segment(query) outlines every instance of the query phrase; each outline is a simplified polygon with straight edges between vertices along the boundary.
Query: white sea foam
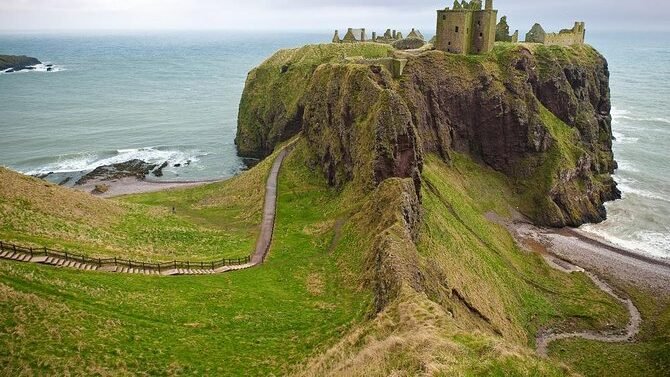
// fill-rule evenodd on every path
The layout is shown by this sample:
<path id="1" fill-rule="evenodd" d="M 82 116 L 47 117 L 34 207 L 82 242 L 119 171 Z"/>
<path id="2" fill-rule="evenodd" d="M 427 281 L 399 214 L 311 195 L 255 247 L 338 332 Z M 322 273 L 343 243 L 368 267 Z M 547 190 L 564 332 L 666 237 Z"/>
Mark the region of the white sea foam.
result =
<path id="1" fill-rule="evenodd" d="M 650 199 L 662 201 L 670 203 L 670 199 L 658 194 L 647 190 L 641 189 L 634 187 L 630 184 L 625 182 L 619 181 L 618 186 L 619 190 L 623 193 L 624 199 L 628 195 L 635 195 Z"/>
<path id="2" fill-rule="evenodd" d="M 626 116 L 631 113 L 627 110 L 621 109 L 619 109 L 614 106 L 612 106 L 611 111 L 612 112 L 610 112 L 613 118 L 619 118 L 623 116 Z"/>
<path id="3" fill-rule="evenodd" d="M 618 167 L 617 171 L 637 172 L 639 172 L 639 170 L 630 163 L 628 161 L 622 160 L 617 160 Z"/>
<path id="4" fill-rule="evenodd" d="M 615 143 L 620 144 L 633 144 L 638 142 L 640 138 L 634 137 L 630 137 L 626 136 L 622 133 L 614 131 L 613 130 L 613 135 L 615 138 Z"/>
<path id="5" fill-rule="evenodd" d="M 32 67 L 35 69 L 25 69 L 13 72 L 8 72 L 11 68 L 1 71 L 0 72 L 2 74 L 14 74 L 34 72 L 60 72 L 65 70 L 64 67 L 46 62 L 41 64 L 30 66 L 28 67 Z"/>
<path id="6" fill-rule="evenodd" d="M 650 254 L 657 257 L 666 258 L 670 258 L 670 234 L 643 230 L 637 231 L 631 234 L 627 234 L 622 237 L 615 233 L 616 229 L 607 227 L 606 223 L 601 224 L 586 224 L 579 229 L 602 238 L 614 244 L 627 249 L 645 254 Z"/>
<path id="7" fill-rule="evenodd" d="M 611 112 L 612 117 L 615 124 L 619 120 L 628 120 L 636 122 L 654 122 L 661 123 L 670 124 L 670 119 L 663 117 L 644 117 L 636 116 L 629 111 L 630 110 L 619 109 L 615 107 L 612 107 Z"/>
<path id="8" fill-rule="evenodd" d="M 148 163 L 160 164 L 167 161 L 170 167 L 176 164 L 184 165 L 188 163 L 194 163 L 199 161 L 199 157 L 207 155 L 198 151 L 163 150 L 150 147 L 145 148 L 129 149 L 118 149 L 113 156 L 108 156 L 102 157 L 98 154 L 94 153 L 84 153 L 73 156 L 72 155 L 59 157 L 57 161 L 25 173 L 31 175 L 36 175 L 50 173 L 65 173 L 72 172 L 89 171 L 101 166 L 122 163 L 130 160 L 137 159 L 144 161 Z"/>

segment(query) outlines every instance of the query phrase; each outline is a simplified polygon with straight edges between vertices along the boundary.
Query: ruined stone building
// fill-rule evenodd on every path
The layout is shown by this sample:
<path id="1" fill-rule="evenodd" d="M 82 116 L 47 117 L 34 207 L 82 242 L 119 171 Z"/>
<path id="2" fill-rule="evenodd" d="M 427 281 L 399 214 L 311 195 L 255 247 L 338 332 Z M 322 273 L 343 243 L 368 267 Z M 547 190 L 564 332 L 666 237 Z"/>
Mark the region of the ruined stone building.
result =
<path id="1" fill-rule="evenodd" d="M 584 22 L 575 22 L 575 23 L 572 29 L 564 29 L 557 33 L 546 33 L 540 24 L 536 23 L 526 35 L 525 41 L 529 43 L 541 43 L 547 45 L 569 46 L 574 45 L 583 45 L 585 41 L 585 33 L 586 31 Z"/>
<path id="2" fill-rule="evenodd" d="M 365 28 L 355 29 L 349 28 L 344 37 L 341 38 L 337 29 L 332 40 L 333 43 L 351 43 L 364 42 L 368 41 L 371 42 L 391 44 L 404 39 L 403 34 L 399 31 L 388 29 L 386 31 L 383 35 L 378 36 L 376 32 L 372 32 L 370 40 L 368 39 Z M 425 40 L 420 31 L 416 29 L 412 29 L 408 36 L 409 37 Z"/>
<path id="3" fill-rule="evenodd" d="M 485 0 L 485 6 L 482 5 L 482 0 L 461 1 L 455 0 L 452 8 L 446 8 L 437 12 L 436 36 L 430 41 L 435 49 L 456 54 L 484 54 L 492 51 L 496 41 L 516 43 L 520 41 L 518 29 L 511 35 L 506 16 L 501 17 L 499 24 L 497 18 L 498 11 L 493 8 L 493 0 Z M 399 49 L 417 49 L 425 45 L 425 38 L 418 29 L 412 29 L 405 40 L 402 33 L 389 29 L 382 35 L 373 32 L 369 40 L 366 34 L 366 29 L 362 28 L 358 29 L 349 28 L 344 37 L 340 37 L 339 33 L 336 29 L 332 43 L 344 43 L 371 42 L 392 44 Z M 526 35 L 525 41 L 529 43 L 538 43 L 563 46 L 583 45 L 585 38 L 585 22 L 575 22 L 573 29 L 564 29 L 557 33 L 546 33 L 540 24 L 536 23 Z M 411 45 L 405 42 L 411 42 L 415 43 Z"/>
<path id="4" fill-rule="evenodd" d="M 503 15 L 497 25 L 496 29 L 496 33 L 495 42 L 508 42 L 517 43 L 519 40 L 519 32 L 517 29 L 514 34 L 510 35 L 510 30 L 509 26 L 507 22 L 507 17 Z"/>
<path id="5" fill-rule="evenodd" d="M 348 28 L 348 30 L 344 37 L 340 39 L 339 32 L 340 31 L 336 30 L 332 42 L 335 43 L 349 43 L 364 42 L 367 40 L 366 29 L 364 28 L 355 29 L 353 28 Z"/>
<path id="6" fill-rule="evenodd" d="M 413 28 L 412 28 L 410 32 L 407 37 L 408 38 L 413 38 L 422 40 L 426 40 L 425 39 L 423 35 L 420 31 Z"/>
<path id="7" fill-rule="evenodd" d="M 435 48 L 442 51 L 460 54 L 483 54 L 491 51 L 494 45 L 496 32 L 497 10 L 493 10 L 493 0 L 487 0 L 483 10 L 481 0 L 474 0 L 468 3 L 464 0 L 460 3 L 456 0 L 452 9 L 437 10 L 437 22 Z"/>

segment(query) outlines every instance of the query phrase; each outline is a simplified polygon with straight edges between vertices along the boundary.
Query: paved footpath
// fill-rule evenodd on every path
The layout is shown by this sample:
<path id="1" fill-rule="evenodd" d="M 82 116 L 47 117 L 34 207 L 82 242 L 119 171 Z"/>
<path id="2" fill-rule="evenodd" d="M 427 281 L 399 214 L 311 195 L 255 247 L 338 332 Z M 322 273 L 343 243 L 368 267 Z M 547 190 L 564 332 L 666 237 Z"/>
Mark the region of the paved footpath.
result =
<path id="1" fill-rule="evenodd" d="M 29 253 L 26 248 L 5 248 L 0 251 L 0 258 L 22 262 L 30 262 L 62 267 L 72 268 L 89 271 L 97 271 L 154 275 L 197 275 L 214 274 L 250 268 L 258 265 L 264 262 L 271 244 L 276 216 L 277 192 L 278 175 L 283 162 L 294 146 L 293 142 L 282 149 L 273 163 L 266 185 L 262 222 L 254 253 L 248 258 L 248 262 L 222 266 L 215 268 L 207 268 L 208 262 L 203 268 L 202 263 L 194 263 L 186 268 L 182 265 L 178 268 L 153 268 L 151 263 L 132 265 L 97 265 L 94 258 L 87 260 L 70 257 L 66 255 L 32 255 L 32 249 Z"/>

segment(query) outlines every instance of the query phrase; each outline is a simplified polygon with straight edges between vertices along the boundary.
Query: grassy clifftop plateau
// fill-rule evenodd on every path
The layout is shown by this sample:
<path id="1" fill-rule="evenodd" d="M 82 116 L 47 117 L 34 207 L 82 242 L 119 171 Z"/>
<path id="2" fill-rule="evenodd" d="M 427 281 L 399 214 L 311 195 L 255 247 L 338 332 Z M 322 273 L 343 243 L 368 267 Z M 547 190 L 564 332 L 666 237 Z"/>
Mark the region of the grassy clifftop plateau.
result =
<path id="1" fill-rule="evenodd" d="M 577 46 L 568 48 L 527 45 L 500 44 L 487 56 L 461 56 L 434 51 L 397 55 L 408 60 L 404 75 L 395 81 L 387 71 L 374 64 L 354 64 L 343 57 L 360 56 L 373 58 L 389 54 L 387 46 L 375 44 L 311 46 L 279 52 L 250 74 L 240 107 L 237 144 L 242 155 L 267 155 L 274 144 L 302 130 L 318 158 L 330 183 L 339 187 L 345 181 L 356 180 L 369 190 L 388 177 L 410 177 L 418 184 L 424 153 L 435 153 L 448 163 L 454 152 L 465 153 L 515 180 L 515 190 L 526 199 L 520 203 L 520 209 L 539 223 L 556 226 L 575 225 L 605 219 L 604 202 L 618 197 L 619 193 L 610 175 L 615 166 L 611 149 L 611 126 L 608 70 L 606 60 L 591 47 Z"/>

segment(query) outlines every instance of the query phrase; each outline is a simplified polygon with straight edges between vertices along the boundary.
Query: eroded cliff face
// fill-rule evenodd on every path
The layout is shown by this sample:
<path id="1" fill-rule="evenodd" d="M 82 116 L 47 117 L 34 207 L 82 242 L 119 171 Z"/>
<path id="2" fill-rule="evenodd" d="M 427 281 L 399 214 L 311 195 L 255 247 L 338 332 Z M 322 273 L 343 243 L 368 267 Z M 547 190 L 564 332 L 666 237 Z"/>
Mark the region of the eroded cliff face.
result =
<path id="1" fill-rule="evenodd" d="M 382 53 L 375 44 L 359 44 L 356 48 L 320 46 L 309 51 L 298 50 L 270 59 L 261 72 L 276 70 L 276 75 L 294 74 L 301 82 L 290 82 L 292 106 L 284 106 L 281 100 L 263 103 L 249 99 L 251 93 L 263 92 L 266 98 L 279 98 L 286 89 L 275 84 L 279 79 L 258 79 L 250 75 L 240 109 L 237 144 L 242 155 L 265 156 L 280 141 L 302 131 L 308 141 L 315 160 L 322 168 L 329 184 L 339 187 L 351 181 L 369 192 L 389 177 L 411 178 L 420 194 L 422 162 L 426 153 L 435 153 L 448 162 L 454 152 L 462 153 L 507 175 L 520 196 L 520 210 L 540 224 L 560 227 L 604 220 L 603 202 L 619 197 L 619 193 L 611 177 L 615 164 L 611 150 L 611 124 L 607 61 L 591 47 L 499 46 L 485 57 L 466 57 L 431 51 L 416 55 L 403 55 L 409 60 L 402 77 L 396 81 L 381 66 L 350 63 L 345 57 L 359 55 L 375 57 Z M 315 64 L 314 51 L 324 64 Z M 258 118 L 258 114 L 281 114 Z"/>

